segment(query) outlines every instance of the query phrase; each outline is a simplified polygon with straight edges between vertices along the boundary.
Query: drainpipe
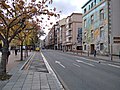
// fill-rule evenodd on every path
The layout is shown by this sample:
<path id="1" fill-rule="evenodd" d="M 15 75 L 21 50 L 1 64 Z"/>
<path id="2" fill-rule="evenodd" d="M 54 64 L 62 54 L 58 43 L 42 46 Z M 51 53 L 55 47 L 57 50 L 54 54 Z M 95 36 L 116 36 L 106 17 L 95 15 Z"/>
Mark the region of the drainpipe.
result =
<path id="1" fill-rule="evenodd" d="M 106 1 L 108 2 L 108 33 L 109 47 L 109 52 L 110 60 L 113 60 L 113 56 L 112 55 L 113 51 L 113 47 L 112 46 L 113 42 L 112 29 L 113 29 L 112 24 L 112 12 L 110 12 L 112 9 L 112 4 L 111 6 L 112 2 L 111 0 Z M 110 9 L 111 9 L 111 10 L 110 11 Z"/>

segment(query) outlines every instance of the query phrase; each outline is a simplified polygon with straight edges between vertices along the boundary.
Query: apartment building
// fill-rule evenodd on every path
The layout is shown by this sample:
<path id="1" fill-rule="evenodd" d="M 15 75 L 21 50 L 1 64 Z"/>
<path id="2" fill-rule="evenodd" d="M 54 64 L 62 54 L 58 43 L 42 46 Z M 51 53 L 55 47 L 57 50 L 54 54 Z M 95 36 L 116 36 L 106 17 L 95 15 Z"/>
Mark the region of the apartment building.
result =
<path id="1" fill-rule="evenodd" d="M 48 34 L 48 49 L 54 49 L 55 39 L 55 33 L 54 35 L 55 30 L 54 26 L 53 26 Z"/>
<path id="2" fill-rule="evenodd" d="M 86 52 L 91 53 L 91 55 L 94 51 L 94 49 L 98 50 L 96 51 L 102 54 L 107 54 L 109 51 L 108 45 L 109 46 L 108 40 L 109 42 L 108 38 L 109 40 L 108 34 L 109 30 L 108 32 L 108 2 L 105 0 L 90 0 L 82 7 L 83 11 L 83 28 L 82 26 L 83 30 L 83 51 Z"/>
<path id="3" fill-rule="evenodd" d="M 44 40 L 44 47 L 47 49 L 49 49 L 49 46 L 48 48 L 49 44 L 49 39 L 48 35 L 47 35 Z"/>
<path id="4" fill-rule="evenodd" d="M 81 29 L 82 27 L 82 14 L 80 13 L 72 13 L 71 15 L 66 18 L 66 41 L 65 46 L 66 44 L 66 50 L 69 51 L 73 51 L 79 49 L 77 50 L 82 49 L 82 44 L 81 44 L 79 40 L 78 42 L 78 33 L 80 29 L 83 30 Z"/>
<path id="5" fill-rule="evenodd" d="M 57 32 L 57 36 L 58 40 L 57 38 L 58 42 L 58 49 L 61 50 L 65 50 L 65 42 L 66 38 L 65 40 L 66 36 L 65 37 L 66 33 L 66 18 L 62 18 L 64 19 L 58 21 L 58 28 L 59 28 Z"/>
<path id="6" fill-rule="evenodd" d="M 83 50 L 84 52 L 93 53 L 94 51 L 94 49 L 96 49 L 98 54 L 110 55 L 111 54 L 117 54 L 118 52 L 117 48 L 116 47 L 120 48 L 120 44 L 115 45 L 115 43 L 113 43 L 113 39 L 115 39 L 114 37 L 117 35 L 116 39 L 119 39 L 120 33 L 119 29 L 118 28 L 119 24 L 119 20 L 118 19 L 120 15 L 119 11 L 120 5 L 120 1 L 118 0 L 90 0 L 82 7 L 84 15 L 83 13 Z M 113 49 L 114 47 L 114 51 Z"/>
<path id="7" fill-rule="evenodd" d="M 64 18 L 55 23 L 54 25 L 51 29 L 48 35 L 49 48 L 51 49 L 69 51 L 78 50 L 82 50 L 82 14 L 80 13 L 72 13 L 71 15 L 66 18 Z"/>
<path id="8" fill-rule="evenodd" d="M 111 51 L 110 52 L 115 55 L 118 55 L 120 51 L 120 0 L 110 0 L 109 3 L 110 7 L 109 5 L 109 15 L 112 15 L 110 16 L 112 17 L 108 16 L 111 17 L 109 19 L 110 21 L 108 22 L 112 25 L 110 26 L 109 24 L 109 27 L 111 31 L 111 45 L 110 43 L 111 47 Z"/>

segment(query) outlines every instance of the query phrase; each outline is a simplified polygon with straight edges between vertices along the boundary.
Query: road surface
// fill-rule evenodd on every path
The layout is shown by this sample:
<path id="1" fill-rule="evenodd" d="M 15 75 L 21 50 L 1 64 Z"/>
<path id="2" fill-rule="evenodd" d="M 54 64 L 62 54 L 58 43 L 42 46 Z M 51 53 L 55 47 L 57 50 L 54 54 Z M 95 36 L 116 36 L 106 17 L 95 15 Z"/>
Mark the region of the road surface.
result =
<path id="1" fill-rule="evenodd" d="M 59 51 L 47 50 L 43 50 L 42 52 L 45 57 L 50 65 L 59 77 L 66 89 L 71 90 L 120 90 L 120 65 L 113 62 L 109 62 L 101 60 L 95 60 L 89 59 L 82 57 L 74 55 Z"/>

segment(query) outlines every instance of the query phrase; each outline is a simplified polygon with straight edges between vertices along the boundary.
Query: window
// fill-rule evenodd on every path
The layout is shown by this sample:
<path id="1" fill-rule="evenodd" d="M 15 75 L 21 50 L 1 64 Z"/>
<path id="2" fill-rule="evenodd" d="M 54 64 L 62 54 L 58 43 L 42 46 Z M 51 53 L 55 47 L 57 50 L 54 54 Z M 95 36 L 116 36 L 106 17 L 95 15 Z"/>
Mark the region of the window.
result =
<path id="1" fill-rule="evenodd" d="M 90 9 L 90 4 L 89 6 L 89 11 Z"/>
<path id="2" fill-rule="evenodd" d="M 71 24 L 68 24 L 68 28 L 71 28 Z"/>
<path id="3" fill-rule="evenodd" d="M 103 38 L 104 36 L 104 28 L 102 27 L 100 27 L 100 38 Z"/>
<path id="4" fill-rule="evenodd" d="M 77 39 L 78 43 L 82 43 L 82 28 L 78 28 L 78 32 Z"/>
<path id="5" fill-rule="evenodd" d="M 103 50 L 104 48 L 104 44 L 102 43 L 100 43 L 100 50 Z"/>
<path id="6" fill-rule="evenodd" d="M 84 10 L 84 13 L 86 13 L 86 7 Z"/>
<path id="7" fill-rule="evenodd" d="M 84 39 L 88 38 L 87 37 L 87 33 L 85 31 L 84 35 Z"/>
<path id="8" fill-rule="evenodd" d="M 94 37 L 94 32 L 95 31 L 91 30 L 91 39 L 95 38 Z"/>
<path id="9" fill-rule="evenodd" d="M 86 50 L 86 45 L 84 45 L 84 50 Z"/>
<path id="10" fill-rule="evenodd" d="M 103 20 L 104 18 L 104 10 L 102 8 L 100 11 L 100 20 Z"/>
<path id="11" fill-rule="evenodd" d="M 91 9 L 93 6 L 93 1 L 91 4 Z"/>
<path id="12" fill-rule="evenodd" d="M 68 31 L 68 36 L 71 36 L 72 35 L 72 31 Z"/>
<path id="13" fill-rule="evenodd" d="M 96 0 L 94 0 L 95 6 L 96 4 Z"/>
<path id="14" fill-rule="evenodd" d="M 86 27 L 86 18 L 84 21 L 84 27 Z"/>
<path id="15" fill-rule="evenodd" d="M 94 20 L 94 15 L 91 15 L 91 24 L 93 24 Z"/>

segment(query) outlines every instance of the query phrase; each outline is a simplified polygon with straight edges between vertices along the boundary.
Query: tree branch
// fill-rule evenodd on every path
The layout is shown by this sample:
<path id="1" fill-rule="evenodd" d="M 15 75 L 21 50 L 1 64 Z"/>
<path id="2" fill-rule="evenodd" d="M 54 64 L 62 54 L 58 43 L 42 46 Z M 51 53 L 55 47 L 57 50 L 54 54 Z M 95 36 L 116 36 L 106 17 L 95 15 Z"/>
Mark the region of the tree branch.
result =
<path id="1" fill-rule="evenodd" d="M 5 41 L 4 37 L 0 34 L 0 40 L 2 40 L 4 42 Z"/>
<path id="2" fill-rule="evenodd" d="M 22 30 L 23 29 L 27 26 L 23 25 L 25 26 L 22 25 L 24 24 L 20 25 L 20 28 L 19 26 L 17 30 L 16 28 L 16 30 L 9 40 L 9 44 L 11 42 L 14 37 L 22 31 L 21 28 L 23 26 Z"/>

